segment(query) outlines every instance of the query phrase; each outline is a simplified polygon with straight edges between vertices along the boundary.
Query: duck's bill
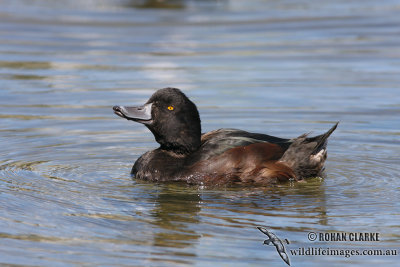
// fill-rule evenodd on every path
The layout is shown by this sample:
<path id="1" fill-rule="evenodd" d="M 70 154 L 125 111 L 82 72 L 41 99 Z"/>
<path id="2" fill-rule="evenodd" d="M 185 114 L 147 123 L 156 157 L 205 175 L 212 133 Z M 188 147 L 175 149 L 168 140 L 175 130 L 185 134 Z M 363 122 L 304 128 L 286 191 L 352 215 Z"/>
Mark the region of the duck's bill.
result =
<path id="1" fill-rule="evenodd" d="M 114 106 L 113 109 L 115 114 L 121 117 L 126 119 L 144 123 L 148 122 L 152 120 L 151 111 L 151 109 L 152 103 L 151 103 L 136 107 L 120 106 Z"/>

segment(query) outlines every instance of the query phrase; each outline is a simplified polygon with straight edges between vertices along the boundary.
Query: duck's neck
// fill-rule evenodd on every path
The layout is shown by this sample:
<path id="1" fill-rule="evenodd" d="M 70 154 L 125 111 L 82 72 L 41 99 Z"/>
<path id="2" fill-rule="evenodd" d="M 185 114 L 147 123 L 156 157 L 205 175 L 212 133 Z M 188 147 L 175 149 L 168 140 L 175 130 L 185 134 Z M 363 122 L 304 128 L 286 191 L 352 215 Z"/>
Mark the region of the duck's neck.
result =
<path id="1" fill-rule="evenodd" d="M 187 129 L 179 131 L 176 136 L 169 138 L 165 136 L 160 136 L 153 132 L 156 140 L 160 145 L 160 149 L 182 156 L 189 155 L 194 152 L 198 150 L 201 144 L 201 132 L 200 128 L 196 129 L 195 130 L 196 126 L 195 128 Z"/>
<path id="2" fill-rule="evenodd" d="M 194 152 L 199 149 L 200 144 L 197 145 L 193 144 L 185 144 L 185 145 L 173 143 L 165 143 L 160 146 L 160 149 L 179 155 L 183 156 L 188 155 Z"/>

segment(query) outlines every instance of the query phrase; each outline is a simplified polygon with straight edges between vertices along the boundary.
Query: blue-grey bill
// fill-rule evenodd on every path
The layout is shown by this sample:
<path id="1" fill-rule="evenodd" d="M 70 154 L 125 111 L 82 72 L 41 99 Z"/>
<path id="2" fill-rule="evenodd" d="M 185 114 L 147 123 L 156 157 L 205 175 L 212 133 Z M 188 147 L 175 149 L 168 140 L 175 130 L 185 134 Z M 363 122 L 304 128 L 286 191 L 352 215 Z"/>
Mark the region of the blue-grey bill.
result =
<path id="1" fill-rule="evenodd" d="M 134 106 L 114 106 L 113 109 L 115 114 L 121 117 L 125 118 L 129 120 L 140 121 L 148 121 L 152 119 L 151 112 L 152 103 L 151 103 L 136 107 Z"/>

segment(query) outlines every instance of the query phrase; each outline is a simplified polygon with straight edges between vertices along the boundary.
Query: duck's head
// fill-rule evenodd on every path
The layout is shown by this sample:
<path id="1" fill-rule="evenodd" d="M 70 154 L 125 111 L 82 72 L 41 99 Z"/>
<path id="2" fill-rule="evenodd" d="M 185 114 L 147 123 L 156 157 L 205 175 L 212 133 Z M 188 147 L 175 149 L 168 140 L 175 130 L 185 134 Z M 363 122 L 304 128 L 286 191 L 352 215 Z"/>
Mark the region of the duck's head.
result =
<path id="1" fill-rule="evenodd" d="M 144 124 L 153 134 L 157 142 L 161 145 L 161 149 L 171 151 L 180 154 L 188 154 L 198 149 L 201 142 L 201 130 L 200 117 L 196 105 L 186 97 L 186 95 L 176 88 L 166 88 L 156 91 L 144 105 L 140 106 L 113 106 L 114 113 L 123 118 Z"/>

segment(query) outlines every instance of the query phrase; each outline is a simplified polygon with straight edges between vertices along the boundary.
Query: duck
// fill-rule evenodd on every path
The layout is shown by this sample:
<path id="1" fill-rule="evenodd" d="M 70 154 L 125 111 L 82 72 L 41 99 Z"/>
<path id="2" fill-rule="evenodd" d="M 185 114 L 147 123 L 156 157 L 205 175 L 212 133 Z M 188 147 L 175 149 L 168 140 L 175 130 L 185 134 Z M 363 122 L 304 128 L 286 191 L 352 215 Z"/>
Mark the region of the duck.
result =
<path id="1" fill-rule="evenodd" d="M 254 133 L 232 128 L 224 128 L 202 133 L 200 115 L 196 106 L 180 89 L 168 87 L 156 91 L 143 106 L 113 106 L 113 112 L 120 117 L 145 125 L 152 133 L 159 147 L 144 154 L 136 160 L 131 170 L 132 178 L 155 182 L 184 182 L 189 184 L 217 186 L 232 185 L 267 185 L 292 181 L 296 182 L 312 177 L 321 177 L 327 157 L 327 139 L 337 127 L 339 122 L 335 123 L 327 132 L 313 137 L 303 134 L 295 138 L 287 139 L 260 133 Z"/>

